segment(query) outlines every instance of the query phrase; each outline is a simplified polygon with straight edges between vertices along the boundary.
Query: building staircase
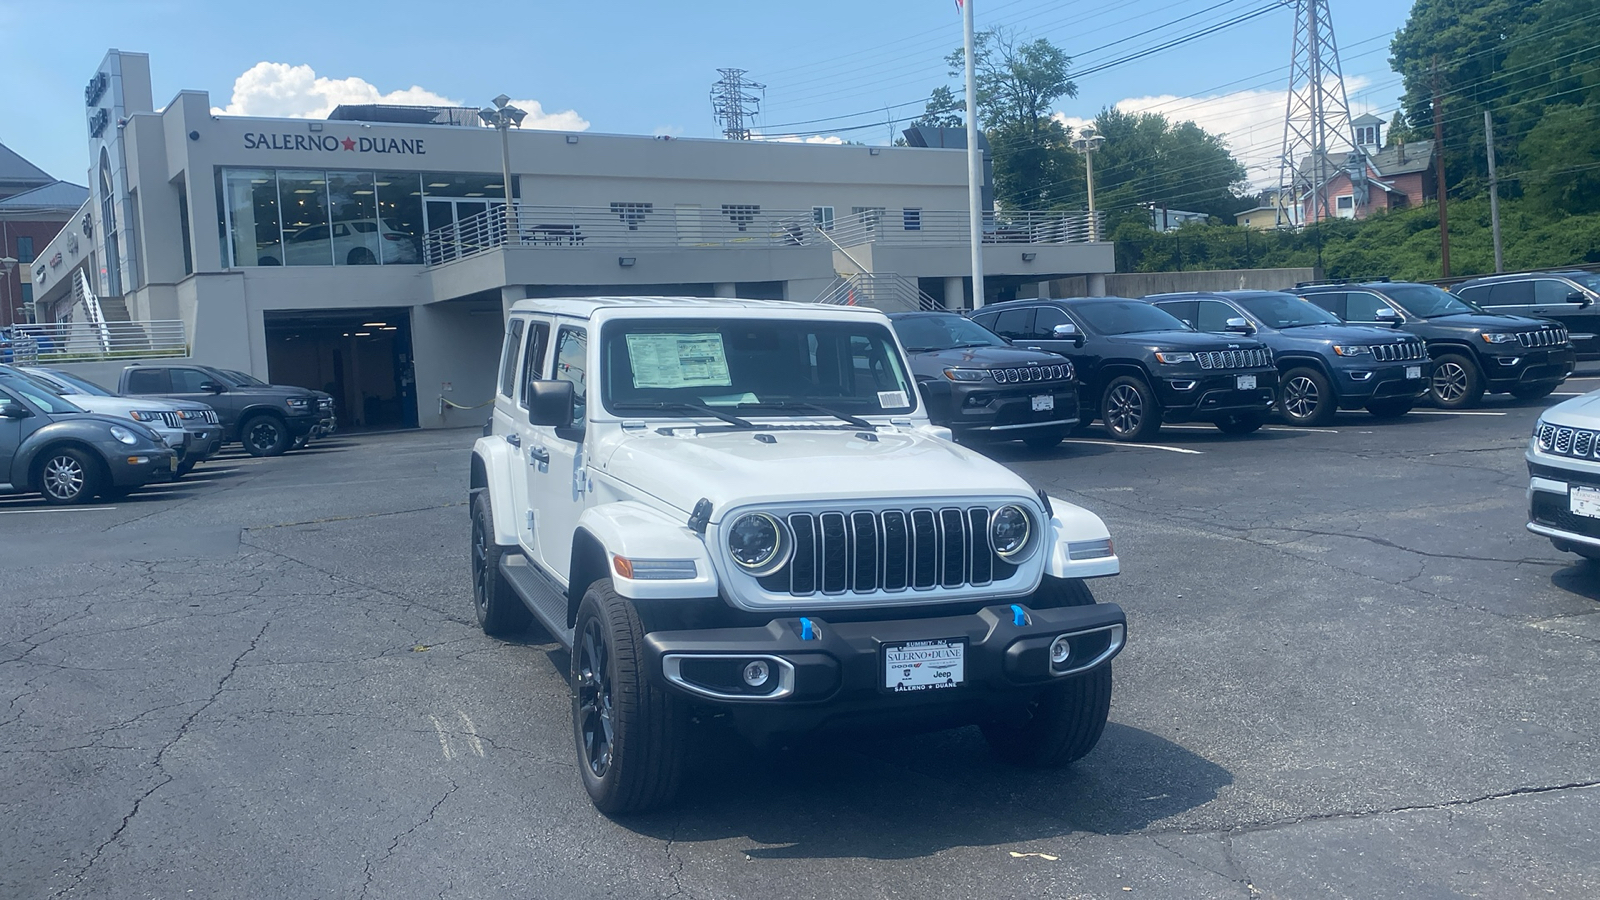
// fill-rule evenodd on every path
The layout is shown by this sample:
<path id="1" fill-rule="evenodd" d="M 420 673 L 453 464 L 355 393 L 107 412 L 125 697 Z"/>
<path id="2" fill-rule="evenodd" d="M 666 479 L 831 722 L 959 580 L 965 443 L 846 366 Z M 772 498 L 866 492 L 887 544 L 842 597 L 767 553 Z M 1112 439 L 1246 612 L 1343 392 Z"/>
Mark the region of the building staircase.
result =
<path id="1" fill-rule="evenodd" d="M 895 312 L 943 309 L 942 305 L 933 297 L 920 289 L 915 279 L 892 273 L 862 273 L 840 275 L 815 299 L 817 303 L 869 307 L 888 313 Z"/>

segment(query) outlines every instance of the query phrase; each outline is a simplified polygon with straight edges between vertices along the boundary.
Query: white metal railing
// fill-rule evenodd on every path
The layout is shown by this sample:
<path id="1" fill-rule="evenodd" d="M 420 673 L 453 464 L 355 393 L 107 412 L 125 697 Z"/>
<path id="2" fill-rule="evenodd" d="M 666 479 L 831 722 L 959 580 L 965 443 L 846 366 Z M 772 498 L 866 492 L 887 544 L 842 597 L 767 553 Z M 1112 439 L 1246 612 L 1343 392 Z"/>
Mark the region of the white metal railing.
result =
<path id="1" fill-rule="evenodd" d="M 426 264 L 436 265 L 504 246 L 552 249 L 610 249 L 811 246 L 818 244 L 811 211 L 763 211 L 757 206 L 692 207 L 656 207 L 651 204 L 618 204 L 615 208 L 534 206 L 516 203 L 509 226 L 502 205 L 427 233 L 424 243 Z"/>
<path id="2" fill-rule="evenodd" d="M 873 210 L 842 217 L 830 233 L 834 240 L 846 247 L 872 243 L 897 244 L 965 244 L 970 238 L 968 214 L 964 211 L 903 209 L 899 210 Z M 1057 244 L 1090 242 L 1097 234 L 1104 240 L 1104 212 L 1092 214 L 1102 227 L 1091 229 L 1091 214 L 1086 211 L 1054 212 L 1000 211 L 984 215 L 983 239 L 986 244 Z"/>
<path id="3" fill-rule="evenodd" d="M 921 290 L 914 279 L 892 273 L 857 273 L 847 276 L 841 275 L 815 299 L 818 303 L 867 307 L 886 312 L 943 309 L 936 299 Z"/>
<path id="4" fill-rule="evenodd" d="M 85 269 L 79 267 L 74 269 L 73 294 L 75 304 L 81 304 L 85 310 L 90 324 L 95 327 L 101 349 L 105 352 L 110 352 L 110 338 L 102 308 L 97 297 L 89 286 Z"/>
<path id="5" fill-rule="evenodd" d="M 180 320 L 152 320 L 141 322 L 125 322 L 20 324 L 13 327 L 13 355 L 22 364 L 82 361 L 124 358 L 158 358 L 187 357 L 189 353 L 185 324 Z"/>

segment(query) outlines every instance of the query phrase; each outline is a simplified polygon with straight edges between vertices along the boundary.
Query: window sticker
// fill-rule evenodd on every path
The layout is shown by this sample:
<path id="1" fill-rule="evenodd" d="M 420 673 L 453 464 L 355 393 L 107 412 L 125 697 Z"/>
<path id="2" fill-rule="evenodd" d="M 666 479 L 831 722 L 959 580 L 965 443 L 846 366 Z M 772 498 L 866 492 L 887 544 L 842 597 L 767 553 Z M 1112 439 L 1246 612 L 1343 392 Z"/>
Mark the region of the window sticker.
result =
<path id="1" fill-rule="evenodd" d="M 904 391 L 879 391 L 877 396 L 880 408 L 887 409 L 902 408 L 910 406 L 907 395 Z"/>
<path id="2" fill-rule="evenodd" d="M 699 387 L 706 386 L 731 387 L 731 379 L 721 333 L 663 334 L 647 333 L 626 335 L 630 363 L 633 373 L 633 386 L 640 389 Z"/>

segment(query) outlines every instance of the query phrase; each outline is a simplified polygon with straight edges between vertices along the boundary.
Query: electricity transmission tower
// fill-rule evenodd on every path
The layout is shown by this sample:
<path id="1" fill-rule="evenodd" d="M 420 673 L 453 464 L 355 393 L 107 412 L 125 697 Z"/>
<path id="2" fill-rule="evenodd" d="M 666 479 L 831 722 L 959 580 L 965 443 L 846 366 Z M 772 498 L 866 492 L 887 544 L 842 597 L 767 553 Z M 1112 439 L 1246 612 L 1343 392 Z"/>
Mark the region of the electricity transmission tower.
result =
<path id="1" fill-rule="evenodd" d="M 723 135 L 730 140 L 749 140 L 751 136 L 750 125 L 759 112 L 759 107 L 764 97 L 765 85 L 745 80 L 746 70 L 735 68 L 721 68 L 717 70 L 722 77 L 711 87 L 710 98 L 716 122 L 723 127 Z"/>
<path id="2" fill-rule="evenodd" d="M 1296 225 L 1299 212 L 1286 217 L 1285 202 L 1295 202 L 1297 211 L 1310 199 L 1309 222 L 1331 218 L 1326 182 L 1342 169 L 1328 158 L 1331 153 L 1355 151 L 1350 114 L 1335 37 L 1329 13 L 1329 0 L 1292 0 L 1297 11 L 1279 186 L 1278 225 Z"/>

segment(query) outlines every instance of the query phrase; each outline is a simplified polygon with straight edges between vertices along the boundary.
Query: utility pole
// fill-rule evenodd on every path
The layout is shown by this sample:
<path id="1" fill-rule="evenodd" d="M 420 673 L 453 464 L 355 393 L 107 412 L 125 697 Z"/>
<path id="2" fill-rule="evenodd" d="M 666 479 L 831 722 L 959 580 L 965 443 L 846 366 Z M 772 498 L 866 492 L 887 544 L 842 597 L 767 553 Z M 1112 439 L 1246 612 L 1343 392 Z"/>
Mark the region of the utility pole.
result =
<path id="1" fill-rule="evenodd" d="M 982 309 L 985 297 L 983 265 L 982 166 L 978 138 L 979 133 L 977 97 L 975 75 L 975 47 L 974 0 L 958 0 L 963 17 L 967 160 L 968 165 L 969 233 L 971 245 L 971 270 L 974 309 Z"/>
<path id="2" fill-rule="evenodd" d="M 1433 161 L 1436 167 L 1441 247 L 1441 278 L 1449 278 L 1451 274 L 1447 209 L 1447 190 L 1444 159 L 1444 147 L 1441 102 L 1437 56 L 1433 58 L 1432 75 L 1432 101 L 1434 125 L 1434 138 Z"/>
<path id="3" fill-rule="evenodd" d="M 1490 196 L 1491 216 L 1495 269 L 1496 274 L 1504 272 L 1498 198 L 1495 149 L 1492 114 L 1486 109 L 1484 113 Z"/>
<path id="4" fill-rule="evenodd" d="M 715 119 L 722 126 L 725 138 L 732 140 L 751 140 L 750 122 L 759 114 L 759 107 L 764 97 L 765 85 L 745 80 L 746 70 L 735 68 L 718 68 L 721 77 L 711 88 L 710 97 Z"/>

